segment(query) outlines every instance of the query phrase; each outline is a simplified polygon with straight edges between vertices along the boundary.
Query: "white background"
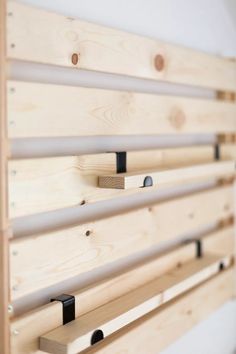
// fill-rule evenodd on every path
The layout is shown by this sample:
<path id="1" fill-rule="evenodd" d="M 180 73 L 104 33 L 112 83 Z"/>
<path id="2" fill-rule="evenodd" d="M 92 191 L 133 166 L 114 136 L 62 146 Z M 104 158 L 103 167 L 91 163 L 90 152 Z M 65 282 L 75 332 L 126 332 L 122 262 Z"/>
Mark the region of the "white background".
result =
<path id="1" fill-rule="evenodd" d="M 232 57 L 236 57 L 236 0 L 115 0 L 27 0 L 26 3 L 50 9 L 63 14 L 91 21 L 136 33 L 160 39 L 216 54 Z M 166 350 L 163 354 L 229 354 L 236 353 L 236 302 L 227 304 L 216 313 L 196 327 Z M 32 79 L 38 78 L 42 81 L 57 81 L 48 68 L 44 67 L 44 73 L 32 67 L 30 72 L 23 64 L 13 70 L 12 76 L 19 78 L 32 75 Z M 106 86 L 106 81 L 100 77 L 94 80 L 86 73 L 76 78 L 68 71 L 62 72 L 60 80 L 66 83 L 73 83 L 100 86 Z M 132 79 L 125 79 L 121 81 L 117 81 L 117 85 L 126 88 L 132 88 Z M 158 92 L 153 84 L 145 82 L 145 91 Z M 138 90 L 143 90 L 142 79 L 136 85 Z M 159 85 L 157 90 L 161 91 Z"/>

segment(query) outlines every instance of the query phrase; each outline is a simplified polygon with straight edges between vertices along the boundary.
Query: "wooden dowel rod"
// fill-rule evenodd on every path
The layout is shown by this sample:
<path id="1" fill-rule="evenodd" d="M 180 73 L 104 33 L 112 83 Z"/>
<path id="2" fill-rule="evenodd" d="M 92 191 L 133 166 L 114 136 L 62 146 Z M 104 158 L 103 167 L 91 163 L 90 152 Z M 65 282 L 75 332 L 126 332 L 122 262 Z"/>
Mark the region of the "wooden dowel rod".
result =
<path id="1" fill-rule="evenodd" d="M 217 184 L 207 181 L 203 182 L 186 184 L 177 189 L 175 188 L 164 190 L 155 189 L 144 191 L 141 193 L 136 193 L 131 196 L 127 196 L 114 198 L 112 203 L 108 200 L 101 201 L 94 203 L 64 208 L 47 212 L 39 213 L 27 216 L 20 217 L 13 219 L 11 223 L 13 236 L 14 238 L 19 237 L 23 237 L 75 226 L 80 224 L 105 218 L 121 213 L 123 213 L 149 206 L 170 198 L 176 198 L 191 194 L 200 192 L 217 186 Z"/>
<path id="2" fill-rule="evenodd" d="M 145 136 L 141 135 L 113 136 L 95 136 L 65 137 L 39 138 L 11 139 L 9 146 L 9 154 L 11 159 L 28 158 L 34 158 L 54 156 L 67 156 L 91 154 L 111 152 L 128 151 L 136 151 L 156 149 L 161 148 L 209 145 L 215 144 L 217 141 L 215 135 L 205 134 L 194 135 L 185 135 L 151 135 Z"/>

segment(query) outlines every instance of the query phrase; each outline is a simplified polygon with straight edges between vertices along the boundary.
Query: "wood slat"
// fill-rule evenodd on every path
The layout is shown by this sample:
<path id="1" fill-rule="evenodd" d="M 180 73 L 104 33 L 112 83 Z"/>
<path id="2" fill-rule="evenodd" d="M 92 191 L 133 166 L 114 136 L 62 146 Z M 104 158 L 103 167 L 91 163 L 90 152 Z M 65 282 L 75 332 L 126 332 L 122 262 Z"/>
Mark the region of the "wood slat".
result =
<path id="1" fill-rule="evenodd" d="M 177 183 L 192 180 L 197 180 L 202 178 L 213 177 L 235 176 L 235 161 L 224 161 L 222 162 L 218 162 L 206 164 L 193 165 L 186 167 L 180 167 L 168 169 L 159 169 L 155 171 L 141 171 L 133 173 L 133 172 L 122 173 L 110 175 L 99 176 L 99 184 L 100 188 L 125 189 L 140 188 L 145 186 L 145 178 L 149 179 L 153 186 L 157 186 L 164 184 L 173 183 Z"/>
<path id="2" fill-rule="evenodd" d="M 142 286 L 144 282 L 148 282 L 170 270 L 194 258 L 196 254 L 196 246 L 193 244 L 189 244 L 150 259 L 144 263 L 138 264 L 119 273 L 111 275 L 108 279 L 105 279 L 75 293 L 76 309 L 76 317 L 80 316 L 95 309 L 96 308 L 123 295 L 127 292 Z M 38 338 L 45 333 L 54 329 L 62 324 L 62 317 L 61 304 L 54 302 L 36 309 L 17 318 L 12 321 L 11 330 L 12 335 L 11 340 L 11 348 L 12 354 L 30 354 L 38 352 Z M 204 252 L 213 252 L 220 254 L 232 255 L 233 243 L 233 227 L 229 226 L 206 235 L 203 241 L 203 246 Z M 16 331 L 19 335 L 13 335 Z"/>
<path id="3" fill-rule="evenodd" d="M 92 70 L 103 72 L 128 75 L 143 78 L 194 85 L 229 91 L 236 91 L 236 66 L 233 61 L 167 43 L 154 39 L 147 38 L 67 17 L 21 4 L 13 1 L 9 1 L 8 8 L 8 57 L 10 58 L 70 67 Z M 73 65 L 72 60 L 76 64 L 78 54 L 78 64 Z"/>
<path id="4" fill-rule="evenodd" d="M 158 203 L 152 207 L 142 209 L 90 223 L 59 231 L 36 236 L 12 240 L 10 247 L 11 273 L 11 296 L 14 300 L 31 293 L 108 263 L 135 253 L 174 238 L 191 232 L 211 223 L 228 217 L 233 214 L 233 193 L 232 184 L 219 188 L 215 188 L 205 191 Z"/>
<path id="5" fill-rule="evenodd" d="M 121 297 L 109 303 L 104 305 L 81 317 L 40 337 L 40 349 L 52 354 L 76 354 L 90 347 L 91 345 L 91 339 L 94 331 L 98 329 L 102 331 L 106 337 L 125 327 L 129 324 L 156 309 L 160 306 L 198 285 L 214 275 L 219 273 L 220 266 L 227 267 L 231 264 L 228 257 L 222 257 L 210 255 L 205 255 L 204 258 L 191 261 L 179 269 L 170 272 Z"/>
<path id="6" fill-rule="evenodd" d="M 116 190 L 101 190 L 98 186 L 98 176 L 116 172 L 116 155 L 112 153 L 110 154 L 104 154 L 64 157 L 20 160 L 13 160 L 9 161 L 8 169 L 9 187 L 9 212 L 11 218 L 73 206 L 84 202 L 89 203 L 105 199 L 109 199 L 120 195 L 120 191 Z M 212 146 L 206 146 L 202 147 L 194 147 L 171 149 L 156 150 L 139 152 L 129 152 L 127 155 L 127 165 L 128 171 L 138 171 L 142 169 L 167 168 L 176 164 L 201 163 L 213 161 L 214 155 L 214 150 Z M 122 194 L 129 194 L 129 191 L 123 191 Z"/>
<path id="7" fill-rule="evenodd" d="M 231 144 L 227 145 L 221 145 L 220 150 L 221 148 L 221 155 L 223 159 L 227 159 L 236 160 L 236 145 L 234 144 Z"/>
<path id="8" fill-rule="evenodd" d="M 9 137 L 14 138 L 40 137 L 110 135 L 159 134 L 202 133 L 228 133 L 236 131 L 236 103 L 226 102 L 207 99 L 189 98 L 128 92 L 68 86 L 10 81 L 8 85 L 8 121 Z"/>
<path id="9" fill-rule="evenodd" d="M 194 244 L 190 244 L 175 249 L 156 257 L 154 257 L 146 261 L 120 271 L 101 281 L 94 283 L 90 286 L 82 289 L 74 294 L 76 304 L 75 309 L 76 313 L 76 317 L 80 316 L 123 295 L 128 292 L 159 276 L 172 269 L 177 267 L 194 258 L 196 254 L 196 248 Z M 38 352 L 38 340 L 40 336 L 62 324 L 62 317 L 61 304 L 54 302 L 36 309 L 17 318 L 12 321 L 11 332 L 12 332 L 11 345 L 12 354 L 26 354 Z M 17 336 L 13 335 L 16 330 L 19 334 Z M 47 323 L 44 322 L 47 317 Z"/>
<path id="10" fill-rule="evenodd" d="M 6 30 L 6 0 L 0 0 L 0 354 L 10 354 L 9 341 L 9 317 L 8 313 L 9 297 L 9 271 L 8 267 L 9 265 L 8 232 L 8 211 L 7 188 L 7 150 L 6 146 L 7 132 L 6 111 L 7 113 L 6 104 Z"/>
<path id="11" fill-rule="evenodd" d="M 193 327 L 212 313 L 226 302 L 232 298 L 232 284 L 233 270 L 231 269 L 217 276 L 189 292 L 185 295 L 154 311 L 150 314 L 128 326 L 92 348 L 82 354 L 111 354 L 115 348 L 118 353 L 124 352 L 127 354 L 144 354 L 142 353 L 154 354 L 159 353 L 188 331 Z"/>

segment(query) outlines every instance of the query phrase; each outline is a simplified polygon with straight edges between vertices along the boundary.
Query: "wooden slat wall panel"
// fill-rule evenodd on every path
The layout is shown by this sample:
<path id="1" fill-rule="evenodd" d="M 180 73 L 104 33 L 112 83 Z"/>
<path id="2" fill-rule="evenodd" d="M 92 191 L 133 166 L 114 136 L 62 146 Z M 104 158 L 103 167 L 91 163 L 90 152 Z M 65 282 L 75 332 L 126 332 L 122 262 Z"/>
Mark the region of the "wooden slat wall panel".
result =
<path id="1" fill-rule="evenodd" d="M 120 272 L 104 280 L 94 284 L 87 288 L 81 290 L 75 294 L 76 306 L 76 317 L 80 316 L 98 307 L 123 295 L 127 292 L 137 288 L 145 282 L 152 281 L 155 277 L 163 275 L 166 272 L 194 258 L 196 253 L 195 245 L 191 244 L 186 246 L 180 247 L 172 251 L 157 258 L 150 259 L 146 263 L 142 263 L 135 267 L 127 268 L 124 272 Z M 38 338 L 46 332 L 51 330 L 61 325 L 62 321 L 61 313 L 61 305 L 57 307 L 57 303 L 51 303 L 47 306 L 44 306 L 13 320 L 11 328 L 12 335 L 11 342 L 11 346 L 12 354 L 29 354 L 37 352 L 38 344 Z M 16 337 L 13 334 L 16 329 L 20 333 Z M 45 325 L 45 317 L 48 319 Z"/>
<path id="2" fill-rule="evenodd" d="M 233 214 L 233 192 L 232 185 L 216 188 L 202 192 L 166 201 L 151 207 L 112 217 L 95 222 L 60 231 L 37 236 L 13 240 L 11 244 L 11 295 L 14 300 L 30 293 L 72 277 L 102 265 L 124 257 L 152 246 L 185 234 L 210 223 L 228 217 Z"/>
<path id="3" fill-rule="evenodd" d="M 194 257 L 196 253 L 195 244 L 189 244 L 189 245 L 178 248 L 157 258 L 151 259 L 146 263 L 134 267 L 118 274 L 98 283 L 94 284 L 90 287 L 82 290 L 76 294 L 76 317 L 80 316 L 116 298 L 137 287 L 142 285 L 144 281 L 148 282 L 170 270 L 188 261 Z M 12 336 L 11 342 L 12 346 L 12 354 L 22 354 L 43 353 L 37 351 L 38 345 L 38 338 L 46 332 L 58 327 L 62 323 L 61 310 L 61 304 L 54 303 L 42 307 L 13 320 L 11 328 Z M 214 252 L 217 254 L 225 254 L 232 255 L 233 231 L 233 227 L 231 226 L 207 235 L 204 239 L 204 252 Z M 15 330 L 19 333 L 17 336 L 13 335 Z"/>
<path id="4" fill-rule="evenodd" d="M 9 252 L 8 245 L 9 247 L 8 236 L 8 211 L 7 188 L 7 146 L 6 142 L 7 136 L 7 121 L 6 93 L 7 89 L 6 84 L 6 74 L 7 70 L 6 65 L 6 4 L 6 0 L 0 0 L 0 353 L 5 354 L 9 354 L 9 317 L 8 313 L 9 295 Z"/>
<path id="5" fill-rule="evenodd" d="M 152 282 L 146 283 L 142 286 L 113 301 L 106 304 L 76 319 L 66 326 L 61 326 L 47 333 L 40 337 L 40 349 L 52 354 L 76 354 L 80 353 L 85 349 L 91 347 L 91 338 L 94 332 L 98 328 L 103 331 L 105 338 L 150 312 L 155 310 L 164 304 L 209 279 L 220 272 L 218 267 L 222 266 L 227 269 L 230 265 L 230 260 L 226 257 L 211 255 L 206 255 L 200 259 L 195 259 L 187 262 L 184 266 L 166 273 L 163 276 L 155 278 Z"/>
<path id="6" fill-rule="evenodd" d="M 98 89 L 56 85 L 10 81 L 8 85 L 8 112 L 9 136 L 13 138 L 20 137 L 41 137 L 64 136 L 142 134 L 209 133 L 236 132 L 236 127 L 236 103 L 206 99 L 190 98 L 106 90 Z"/>
<path id="7" fill-rule="evenodd" d="M 234 62 L 229 60 L 159 41 L 96 25 L 20 4 L 9 0 L 8 10 L 12 15 L 8 17 L 8 57 L 10 58 L 45 63 L 69 67 L 73 66 L 71 59 L 73 53 L 79 54 L 79 61 L 75 68 L 85 69 L 118 74 L 122 74 L 144 78 L 176 82 L 232 91 L 236 91 L 236 66 Z M 161 55 L 164 60 L 164 70 L 155 70 L 155 55 Z"/>
<path id="8" fill-rule="evenodd" d="M 85 156 L 35 159 L 23 160 L 15 160 L 9 161 L 9 212 L 11 218 L 41 212 L 77 205 L 84 201 L 88 203 L 111 198 L 121 195 L 120 191 L 112 190 L 101 190 L 98 186 L 98 176 L 116 172 L 116 155 L 112 153 L 110 154 L 84 155 Z M 128 171 L 136 171 L 151 168 L 168 168 L 175 164 L 200 163 L 213 161 L 214 149 L 210 146 L 193 147 L 173 149 L 157 150 L 141 152 L 129 152 L 127 155 L 127 165 Z M 129 194 L 129 191 L 122 191 L 122 195 Z"/>
<path id="9" fill-rule="evenodd" d="M 83 354 L 109 354 L 113 352 L 114 348 L 118 353 L 123 352 L 129 354 L 141 354 L 146 353 L 151 354 L 155 354 L 160 352 L 209 315 L 231 298 L 233 293 L 232 283 L 233 273 L 232 269 L 217 276 L 191 291 L 185 295 L 154 311 L 150 314 L 121 330 L 103 342 L 97 344 L 95 347 L 83 352 Z"/>

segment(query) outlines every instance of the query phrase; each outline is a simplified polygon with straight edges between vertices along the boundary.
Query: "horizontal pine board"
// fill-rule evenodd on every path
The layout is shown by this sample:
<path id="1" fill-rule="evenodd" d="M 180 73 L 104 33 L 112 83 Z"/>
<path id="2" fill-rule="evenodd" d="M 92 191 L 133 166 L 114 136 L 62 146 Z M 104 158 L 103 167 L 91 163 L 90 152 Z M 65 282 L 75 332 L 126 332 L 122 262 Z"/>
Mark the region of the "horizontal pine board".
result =
<path id="1" fill-rule="evenodd" d="M 161 202 L 149 208 L 142 209 L 63 230 L 46 234 L 13 240 L 10 247 L 11 279 L 11 296 L 13 300 L 57 283 L 98 267 L 159 244 L 163 241 L 171 240 L 178 236 L 183 236 L 213 222 L 232 216 L 234 210 L 233 201 L 233 187 L 229 185 L 223 187 L 215 188 L 189 195 Z"/>
<path id="2" fill-rule="evenodd" d="M 158 134 L 203 133 L 223 133 L 236 131 L 236 103 L 226 102 L 208 99 L 190 98 L 108 90 L 58 85 L 9 81 L 8 86 L 8 129 L 10 138 L 37 137 L 76 136 L 111 135 Z"/>
<path id="3" fill-rule="evenodd" d="M 115 197 L 121 194 L 119 190 L 111 190 L 105 189 L 101 190 L 98 186 L 98 176 L 116 172 L 116 155 L 112 153 L 110 154 L 104 154 L 64 157 L 35 159 L 15 160 L 9 161 L 8 173 L 9 177 L 9 213 L 11 218 L 31 214 L 77 205 L 83 202 L 90 203 Z M 194 147 L 171 149 L 166 149 L 138 152 L 129 152 L 127 155 L 127 165 L 128 171 L 138 171 L 143 169 L 164 168 L 168 168 L 175 164 L 200 163 L 213 161 L 214 151 L 213 146 L 206 146 L 202 147 Z M 122 196 L 129 193 L 129 191 L 122 191 Z"/>
<path id="4" fill-rule="evenodd" d="M 135 267 L 127 268 L 120 272 L 116 273 L 112 276 L 99 282 L 94 283 L 89 287 L 76 292 L 75 297 L 76 304 L 75 308 L 76 312 L 76 317 L 80 316 L 110 301 L 115 299 L 153 279 L 178 266 L 194 258 L 196 250 L 194 244 L 190 244 L 175 249 L 158 257 L 153 258 L 144 263 L 138 263 Z M 53 302 L 22 315 L 14 319 L 11 324 L 11 332 L 17 331 L 20 333 L 16 336 L 12 336 L 11 341 L 12 354 L 30 354 L 38 352 L 38 340 L 41 335 L 61 325 L 62 321 L 61 303 Z M 47 316 L 47 322 L 44 321 Z"/>
<path id="5" fill-rule="evenodd" d="M 146 282 L 152 281 L 155 277 L 160 276 L 169 270 L 174 268 L 194 258 L 197 251 L 194 244 L 190 244 L 170 251 L 158 257 L 153 258 L 148 261 L 114 275 L 109 278 L 96 283 L 85 289 L 81 289 L 79 292 L 75 293 L 76 307 L 76 317 L 80 316 L 106 303 L 115 299 L 136 288 Z M 30 354 L 35 353 L 39 354 L 37 350 L 38 346 L 38 338 L 42 335 L 61 325 L 62 319 L 61 304 L 55 302 L 48 305 L 37 308 L 32 311 L 18 317 L 12 321 L 11 328 L 12 333 L 16 330 L 20 333 L 16 336 L 12 336 L 11 340 L 12 354 Z M 233 226 L 229 226 L 209 234 L 204 237 L 204 252 L 220 254 L 232 255 L 234 231 Z M 47 322 L 44 321 L 47 317 Z"/>
<path id="6" fill-rule="evenodd" d="M 196 288 L 184 295 L 156 310 L 150 314 L 128 326 L 122 330 L 113 335 L 105 341 L 100 343 L 95 347 L 87 350 L 83 354 L 109 354 L 113 352 L 114 348 L 118 352 L 129 354 L 144 354 L 142 353 L 154 354 L 159 353 L 183 335 L 201 321 L 206 318 L 226 302 L 232 298 L 233 294 L 233 287 L 232 282 L 234 270 L 230 269 L 206 282 L 202 285 Z"/>
<path id="7" fill-rule="evenodd" d="M 232 91 L 236 91 L 236 65 L 233 61 L 194 50 L 166 43 L 159 40 L 147 38 L 125 32 L 75 19 L 18 3 L 14 1 L 8 1 L 8 11 L 11 15 L 8 20 L 7 54 L 9 58 L 70 67 L 74 67 L 75 70 L 84 69 L 110 73 L 121 74 L 142 78 L 194 85 Z M 160 55 L 164 62 L 164 70 L 155 70 L 155 57 Z M 72 64 L 72 56 L 75 52 L 79 58 L 77 66 Z"/>
<path id="8" fill-rule="evenodd" d="M 135 189 L 144 187 L 146 179 L 150 180 L 148 186 L 156 186 L 156 187 L 170 183 L 178 183 L 191 180 L 197 180 L 202 178 L 235 176 L 235 161 L 219 161 L 212 163 L 204 164 L 200 164 L 188 166 L 165 169 L 150 170 L 122 173 L 118 173 L 111 175 L 105 175 L 99 177 L 99 185 L 101 188 L 122 189 Z"/>
<path id="9" fill-rule="evenodd" d="M 103 331 L 105 338 L 135 321 L 141 318 L 171 300 L 209 279 L 220 272 L 219 267 L 223 264 L 227 269 L 230 264 L 230 258 L 221 256 L 206 255 L 201 259 L 196 259 L 189 262 L 179 269 L 168 272 L 164 275 L 153 280 L 115 300 L 106 304 L 83 316 L 76 319 L 65 326 L 61 326 L 50 332 L 40 337 L 40 349 L 52 354 L 76 354 L 85 349 L 90 348 L 92 336 L 95 330 L 99 329 Z"/>

